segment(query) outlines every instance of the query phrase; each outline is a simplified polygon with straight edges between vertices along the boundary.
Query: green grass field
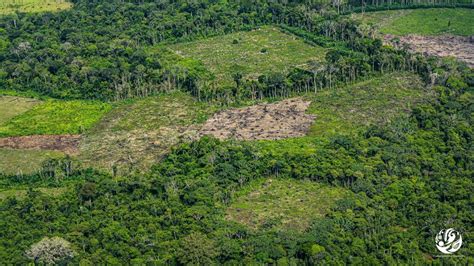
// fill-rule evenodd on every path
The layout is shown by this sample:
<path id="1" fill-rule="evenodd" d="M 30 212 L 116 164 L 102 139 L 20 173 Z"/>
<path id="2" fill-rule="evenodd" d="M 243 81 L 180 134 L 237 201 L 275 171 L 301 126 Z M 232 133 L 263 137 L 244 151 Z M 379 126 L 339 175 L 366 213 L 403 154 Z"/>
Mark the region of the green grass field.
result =
<path id="1" fill-rule="evenodd" d="M 0 149 L 0 172 L 11 175 L 24 174 L 31 174 L 37 172 L 42 169 L 42 164 L 45 160 L 49 159 L 58 158 L 63 158 L 64 154 L 60 152 L 55 151 L 33 150 L 27 150 L 19 149 L 15 150 L 9 149 Z"/>
<path id="2" fill-rule="evenodd" d="M 0 137 L 13 136 L 37 135 L 52 134 L 79 134 L 90 128 L 106 113 L 111 109 L 111 105 L 106 103 L 91 101 L 70 101 L 48 100 L 41 104 L 35 106 L 29 110 L 12 118 L 0 126 Z"/>
<path id="3" fill-rule="evenodd" d="M 227 210 L 226 218 L 246 225 L 251 228 L 256 229 L 264 227 L 276 227 L 288 229 L 294 229 L 302 231 L 308 227 L 313 219 L 324 217 L 339 199 L 349 196 L 349 192 L 341 188 L 332 187 L 315 182 L 298 180 L 280 179 L 262 179 L 253 182 L 245 188 L 238 192 L 236 199 Z"/>
<path id="4" fill-rule="evenodd" d="M 33 99 L 20 97 L 8 96 L 0 96 L 0 126 L 14 117 L 23 113 L 31 109 L 36 105 L 40 103 L 40 101 Z"/>
<path id="5" fill-rule="evenodd" d="M 294 36 L 283 33 L 274 27 L 266 26 L 257 30 L 246 32 L 240 32 L 222 36 L 191 42 L 172 45 L 169 48 L 181 55 L 202 61 L 207 68 L 215 75 L 218 81 L 225 85 L 233 82 L 231 74 L 237 71 L 241 72 L 245 76 L 250 78 L 257 77 L 262 74 L 270 72 L 283 72 L 293 66 L 304 64 L 311 60 L 322 61 L 325 56 L 325 50 L 320 47 L 311 46 Z"/>
<path id="6" fill-rule="evenodd" d="M 165 95 L 161 95 L 120 103 L 95 126 L 91 131 L 86 134 L 82 143 L 80 159 L 90 166 L 97 167 L 101 169 L 110 170 L 115 166 L 120 170 L 137 169 L 144 171 L 157 161 L 174 145 L 181 141 L 192 138 L 197 132 L 196 124 L 205 122 L 208 116 L 218 109 L 208 103 L 199 102 L 185 93 L 177 92 Z"/>
<path id="7" fill-rule="evenodd" d="M 5 14 L 9 14 L 17 12 L 28 13 L 45 12 L 52 11 L 50 12 L 58 11 L 70 8 L 72 5 L 71 3 L 65 0 L 2 0 L 0 3 L 0 15 Z"/>
<path id="8" fill-rule="evenodd" d="M 367 23 L 371 23 L 380 27 L 380 32 L 384 34 L 405 35 L 411 34 L 426 35 L 435 35 L 448 34 L 468 36 L 474 34 L 474 9 L 454 8 L 433 8 L 431 9 L 397 10 L 362 13 L 352 15 L 357 19 Z"/>
<path id="9" fill-rule="evenodd" d="M 372 124 L 385 124 L 400 116 L 407 116 L 415 104 L 427 100 L 431 98 L 432 92 L 424 87 L 419 77 L 413 74 L 407 73 L 394 73 L 361 82 L 348 86 L 320 92 L 306 97 L 313 102 L 307 112 L 315 115 L 316 119 L 309 133 L 310 136 L 318 136 L 331 135 L 337 133 L 350 133 L 358 130 L 362 130 Z"/>

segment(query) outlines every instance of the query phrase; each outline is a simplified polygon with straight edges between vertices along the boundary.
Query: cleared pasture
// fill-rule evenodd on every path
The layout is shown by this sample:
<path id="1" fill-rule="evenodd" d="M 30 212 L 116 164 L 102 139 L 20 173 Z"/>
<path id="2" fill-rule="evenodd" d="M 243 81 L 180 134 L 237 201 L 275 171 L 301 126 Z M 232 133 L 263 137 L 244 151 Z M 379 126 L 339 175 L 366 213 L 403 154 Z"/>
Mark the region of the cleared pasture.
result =
<path id="1" fill-rule="evenodd" d="M 2 0 L 0 3 L 0 15 L 5 14 L 9 14 L 17 12 L 26 13 L 51 12 L 59 11 L 71 8 L 73 4 L 65 0 Z"/>
<path id="2" fill-rule="evenodd" d="M 306 180 L 275 179 L 264 179 L 255 181 L 245 188 L 239 191 L 236 199 L 227 210 L 226 217 L 229 220 L 235 221 L 254 229 L 269 228 L 275 227 L 303 231 L 308 227 L 313 219 L 321 218 L 328 213 L 338 200 L 351 195 L 347 190 L 340 188 L 332 187 L 319 183 Z"/>
<path id="3" fill-rule="evenodd" d="M 474 9 L 456 8 L 432 8 L 430 9 L 396 10 L 372 12 L 353 14 L 353 17 L 365 23 L 377 26 L 382 34 L 405 35 L 411 34 L 424 35 L 439 35 L 446 34 L 467 36 L 474 35 Z"/>
<path id="4" fill-rule="evenodd" d="M 1 125 L 14 117 L 23 113 L 29 110 L 41 102 L 35 99 L 11 96 L 0 96 L 0 125 Z"/>
<path id="5" fill-rule="evenodd" d="M 48 100 L 12 118 L 0 126 L 0 137 L 19 136 L 38 135 L 79 134 L 90 128 L 106 113 L 112 108 L 111 104 L 95 101 L 76 100 L 72 101 Z"/>
<path id="6" fill-rule="evenodd" d="M 303 65 L 310 61 L 320 61 L 324 60 L 325 54 L 325 49 L 321 47 L 311 46 L 295 36 L 284 33 L 274 27 L 266 26 L 253 31 L 245 32 L 241 32 L 190 42 L 177 44 L 169 46 L 170 49 L 175 51 L 177 54 L 202 61 L 207 68 L 216 76 L 217 81 L 224 85 L 228 85 L 233 82 L 232 73 L 241 72 L 245 78 L 255 78 L 262 74 L 274 72 L 284 72 L 294 66 Z"/>

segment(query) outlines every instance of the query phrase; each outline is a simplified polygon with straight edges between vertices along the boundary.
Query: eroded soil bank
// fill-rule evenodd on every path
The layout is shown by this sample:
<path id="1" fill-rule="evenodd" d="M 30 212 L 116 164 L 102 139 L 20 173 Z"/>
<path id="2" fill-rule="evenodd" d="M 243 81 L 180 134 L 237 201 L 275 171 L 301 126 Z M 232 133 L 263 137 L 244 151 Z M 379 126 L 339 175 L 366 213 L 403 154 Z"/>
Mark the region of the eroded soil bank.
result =
<path id="1" fill-rule="evenodd" d="M 444 57 L 451 56 L 456 58 L 461 61 L 466 62 L 471 68 L 474 67 L 474 36 L 464 37 L 466 36 L 454 36 L 450 35 L 434 36 L 423 36 L 413 35 L 403 36 L 385 35 L 384 40 L 396 47 L 400 47 L 407 45 L 410 50 L 433 56 L 439 56 Z"/>

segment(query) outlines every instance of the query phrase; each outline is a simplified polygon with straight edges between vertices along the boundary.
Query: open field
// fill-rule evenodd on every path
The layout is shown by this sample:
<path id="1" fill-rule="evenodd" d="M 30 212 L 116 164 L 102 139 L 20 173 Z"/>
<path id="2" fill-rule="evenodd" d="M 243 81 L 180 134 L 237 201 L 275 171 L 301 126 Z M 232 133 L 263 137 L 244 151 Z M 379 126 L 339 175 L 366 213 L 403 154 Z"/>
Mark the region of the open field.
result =
<path id="1" fill-rule="evenodd" d="M 267 26 L 256 30 L 248 32 L 240 32 L 222 36 L 191 42 L 172 45 L 170 49 L 181 55 L 202 61 L 207 68 L 215 75 L 218 81 L 223 82 L 224 85 L 233 82 L 231 73 L 240 72 L 247 78 L 255 78 L 262 74 L 273 72 L 283 72 L 293 66 L 304 64 L 311 60 L 322 61 L 325 55 L 325 50 L 320 47 L 311 46 L 294 36 L 288 35 L 273 27 Z"/>
<path id="2" fill-rule="evenodd" d="M 11 149 L 6 149 L 0 148 L 0 172 L 13 175 L 20 174 L 31 174 L 36 172 L 40 170 L 43 162 L 48 159 L 55 158 L 63 158 L 64 154 L 60 152 L 56 151 L 41 150 Z"/>
<path id="3" fill-rule="evenodd" d="M 124 169 L 138 169 L 145 170 L 160 159 L 174 145 L 181 141 L 194 139 L 197 135 L 199 128 L 198 124 L 205 122 L 208 116 L 217 109 L 207 103 L 198 102 L 190 96 L 183 93 L 178 92 L 165 95 L 155 96 L 143 99 L 134 100 L 120 105 L 115 108 L 108 114 L 89 132 L 84 137 L 80 147 L 81 154 L 79 158 L 87 165 L 109 170 L 113 168 Z"/>
<path id="4" fill-rule="evenodd" d="M 36 105 L 40 103 L 40 101 L 34 99 L 10 96 L 0 96 L 0 126 L 12 118 L 29 110 Z"/>
<path id="5" fill-rule="evenodd" d="M 385 41 L 390 43 L 396 47 L 402 47 L 408 45 L 411 50 L 432 56 L 453 57 L 468 64 L 470 67 L 474 67 L 474 42 L 471 41 L 470 37 L 458 36 L 416 36 L 418 35 L 401 36 L 385 35 Z"/>
<path id="6" fill-rule="evenodd" d="M 281 179 L 262 179 L 254 182 L 240 192 L 236 199 L 227 210 L 227 214 L 226 218 L 246 225 L 251 228 L 256 229 L 263 227 L 269 228 L 275 226 L 294 229 L 304 231 L 310 224 L 311 220 L 323 217 L 333 207 L 337 200 L 349 195 L 348 191 L 341 188 L 331 187 L 315 182 L 309 181 Z"/>
<path id="7" fill-rule="evenodd" d="M 454 8 L 434 8 L 432 9 L 395 10 L 353 14 L 354 17 L 366 23 L 371 23 L 379 27 L 381 34 L 406 35 L 410 34 L 427 35 L 438 35 L 445 34 L 469 36 L 474 34 L 474 9 Z"/>
<path id="8" fill-rule="evenodd" d="M 304 136 L 313 122 L 314 116 L 304 114 L 310 103 L 299 98 L 295 98 L 269 104 L 262 104 L 236 109 L 224 110 L 216 114 L 205 123 L 200 133 L 202 135 L 211 135 L 217 138 L 222 139 L 232 138 L 241 140 L 276 139 Z"/>
<path id="9" fill-rule="evenodd" d="M 10 119 L 10 120 L 0 125 L 0 137 L 15 136 L 39 135 L 74 134 L 79 134 L 90 128 L 106 113 L 111 109 L 111 105 L 106 103 L 91 101 L 69 101 L 49 100 L 41 104 L 35 106 L 31 109 Z"/>
<path id="10" fill-rule="evenodd" d="M 307 99 L 313 101 L 307 112 L 316 116 L 315 121 L 312 126 L 309 135 L 316 136 L 339 133 L 346 133 L 361 130 L 372 124 L 386 124 L 396 117 L 408 114 L 415 104 L 431 99 L 432 92 L 424 87 L 418 76 L 408 73 L 393 73 L 387 75 L 354 84 L 349 86 L 328 90 L 322 91 L 317 94 L 308 95 Z"/>
<path id="11" fill-rule="evenodd" d="M 52 11 L 50 12 L 58 11 L 68 9 L 73 5 L 71 3 L 65 0 L 2 0 L 0 3 L 0 15 L 5 14 L 10 14 L 16 12 L 34 13 L 39 12 L 45 12 Z"/>

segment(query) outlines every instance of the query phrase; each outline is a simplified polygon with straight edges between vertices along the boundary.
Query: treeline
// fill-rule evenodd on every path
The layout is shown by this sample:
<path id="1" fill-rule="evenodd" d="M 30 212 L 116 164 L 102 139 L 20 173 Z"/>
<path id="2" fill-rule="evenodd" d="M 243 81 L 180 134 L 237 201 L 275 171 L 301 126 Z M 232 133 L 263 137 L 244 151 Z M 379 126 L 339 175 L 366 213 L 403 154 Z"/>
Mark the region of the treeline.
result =
<path id="1" fill-rule="evenodd" d="M 352 82 L 362 77 L 382 72 L 405 70 L 417 72 L 425 76 L 429 75 L 424 59 L 404 51 L 399 51 L 383 46 L 380 40 L 373 39 L 374 29 L 361 27 L 350 19 L 338 16 L 313 3 L 294 3 L 284 4 L 272 1 L 248 1 L 227 3 L 210 1 L 197 3 L 185 1 L 168 2 L 76 1 L 74 7 L 67 11 L 37 15 L 29 14 L 16 14 L 0 18 L 0 88 L 16 91 L 31 91 L 57 98 L 79 98 L 109 100 L 117 100 L 133 97 L 143 97 L 159 92 L 178 89 L 190 92 L 201 100 L 216 100 L 233 101 L 237 99 L 282 96 L 295 92 L 316 90 L 323 87 L 332 87 L 340 83 Z M 295 69 L 289 73 L 278 73 L 262 76 L 256 80 L 245 80 L 240 73 L 235 73 L 235 86 L 225 88 L 213 81 L 213 77 L 200 62 L 180 57 L 164 48 L 155 48 L 165 43 L 188 40 L 244 30 L 250 30 L 265 24 L 278 24 L 286 31 L 300 36 L 311 43 L 331 48 L 325 64 L 310 64 L 308 69 Z"/>
<path id="2" fill-rule="evenodd" d="M 0 253 L 0 260 L 6 264 L 25 264 L 31 261 L 25 256 L 25 250 L 45 236 L 59 236 L 72 243 L 75 255 L 69 262 L 76 264 L 246 264 L 403 264 L 450 263 L 450 258 L 436 258 L 432 255 L 437 253 L 433 239 L 440 229 L 453 227 L 462 233 L 464 245 L 457 253 L 456 263 L 469 265 L 473 263 L 472 237 L 469 233 L 474 217 L 471 194 L 474 189 L 472 155 L 473 128 L 472 121 L 474 74 L 472 70 L 448 76 L 442 85 L 434 88 L 437 96 L 433 103 L 416 106 L 409 119 L 397 120 L 384 127 L 374 126 L 361 135 L 349 136 L 337 135 L 325 142 L 313 153 L 294 153 L 276 148 L 262 149 L 257 143 L 241 142 L 221 142 L 215 139 L 207 138 L 177 147 L 147 175 L 113 177 L 91 172 L 69 192 L 55 198 L 31 190 L 24 199 L 10 198 L 0 202 Z M 280 178 L 307 179 L 353 190 L 354 197 L 340 200 L 326 217 L 314 220 L 306 231 L 282 230 L 271 225 L 255 230 L 225 219 L 225 208 L 235 200 L 234 193 L 253 180 L 269 176 Z"/>

